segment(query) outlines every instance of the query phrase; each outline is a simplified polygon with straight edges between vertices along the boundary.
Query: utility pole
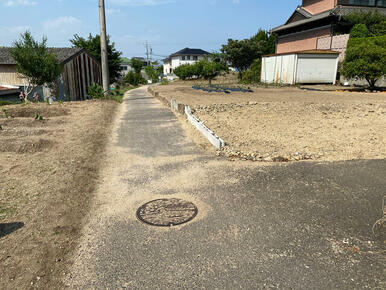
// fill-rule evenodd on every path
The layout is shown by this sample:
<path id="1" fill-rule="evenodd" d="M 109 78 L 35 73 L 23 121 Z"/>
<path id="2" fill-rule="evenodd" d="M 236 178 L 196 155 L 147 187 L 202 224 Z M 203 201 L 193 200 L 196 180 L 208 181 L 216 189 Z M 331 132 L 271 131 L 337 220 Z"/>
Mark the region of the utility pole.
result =
<path id="1" fill-rule="evenodd" d="M 144 44 L 146 48 L 146 59 L 147 65 L 150 65 L 152 60 L 152 53 L 153 55 L 152 49 L 150 44 L 146 41 L 146 43 Z"/>
<path id="2" fill-rule="evenodd" d="M 107 42 L 106 24 L 105 9 L 105 5 L 104 0 L 99 0 L 99 6 L 100 30 L 101 52 L 102 72 L 103 88 L 106 96 L 109 92 L 109 70 L 108 63 Z"/>

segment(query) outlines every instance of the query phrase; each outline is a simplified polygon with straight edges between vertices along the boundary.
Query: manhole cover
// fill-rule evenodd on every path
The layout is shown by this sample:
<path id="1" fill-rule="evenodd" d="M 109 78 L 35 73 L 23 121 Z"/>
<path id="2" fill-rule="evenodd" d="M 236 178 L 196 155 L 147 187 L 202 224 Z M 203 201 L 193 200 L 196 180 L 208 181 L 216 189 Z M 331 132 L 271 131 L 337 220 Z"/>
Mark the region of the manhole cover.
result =
<path id="1" fill-rule="evenodd" d="M 147 224 L 155 226 L 174 226 L 183 224 L 188 222 L 195 218 L 198 212 L 197 207 L 193 203 L 185 201 L 180 199 L 173 198 L 171 199 L 160 199 L 148 202 L 140 207 L 137 211 L 137 215 L 138 219 Z"/>

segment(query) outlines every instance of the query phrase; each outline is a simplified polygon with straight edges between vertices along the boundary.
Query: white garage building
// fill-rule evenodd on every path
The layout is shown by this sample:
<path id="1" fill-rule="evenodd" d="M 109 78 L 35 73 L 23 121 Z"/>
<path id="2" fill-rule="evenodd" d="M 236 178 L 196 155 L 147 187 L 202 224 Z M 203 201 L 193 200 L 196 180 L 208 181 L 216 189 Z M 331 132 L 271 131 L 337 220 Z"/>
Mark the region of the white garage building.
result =
<path id="1" fill-rule="evenodd" d="M 335 84 L 337 75 L 338 66 L 339 52 L 328 50 L 310 50 L 304 51 L 262 56 L 261 82 L 265 83 L 298 84 Z"/>

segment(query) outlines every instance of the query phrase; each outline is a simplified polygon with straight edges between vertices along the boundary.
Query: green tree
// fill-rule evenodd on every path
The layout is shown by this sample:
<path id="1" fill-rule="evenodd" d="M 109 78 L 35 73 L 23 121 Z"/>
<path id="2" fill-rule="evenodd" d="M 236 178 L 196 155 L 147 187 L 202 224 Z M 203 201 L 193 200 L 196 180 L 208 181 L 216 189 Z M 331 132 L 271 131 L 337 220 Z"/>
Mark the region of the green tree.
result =
<path id="1" fill-rule="evenodd" d="M 370 32 L 372 36 L 381 36 L 386 35 L 386 21 L 382 21 L 381 23 L 375 24 L 370 27 Z"/>
<path id="2" fill-rule="evenodd" d="M 26 100 L 36 87 L 46 84 L 50 84 L 56 81 L 61 72 L 61 65 L 59 64 L 55 54 L 47 47 L 47 40 L 44 36 L 41 43 L 35 41 L 30 32 L 27 31 L 21 35 L 20 40 L 14 42 L 14 46 L 11 50 L 10 53 L 17 65 L 17 71 L 27 79 L 29 85 L 24 88 L 24 93 Z"/>
<path id="3" fill-rule="evenodd" d="M 136 74 L 141 73 L 141 72 L 143 65 L 143 61 L 140 61 L 142 60 L 136 58 L 132 58 L 131 61 L 131 65 L 135 72 Z"/>
<path id="4" fill-rule="evenodd" d="M 227 70 L 228 69 L 226 65 L 222 62 L 217 59 L 216 56 L 213 56 L 212 59 L 205 59 L 199 62 L 200 64 L 201 62 L 201 75 L 204 79 L 209 80 L 209 85 L 211 85 L 212 80 L 217 77 L 220 73 Z"/>
<path id="5" fill-rule="evenodd" d="M 343 17 L 343 20 L 348 23 L 354 26 L 354 25 L 359 24 L 365 24 L 369 30 L 373 25 L 381 23 L 381 22 L 386 20 L 386 16 L 380 13 L 376 10 L 375 11 L 361 12 L 357 12 L 351 13 Z"/>
<path id="6" fill-rule="evenodd" d="M 256 59 L 251 66 L 244 74 L 242 82 L 245 83 L 259 83 L 261 80 L 261 59 L 259 58 L 260 59 Z"/>
<path id="7" fill-rule="evenodd" d="M 350 33 L 350 38 L 362 38 L 369 37 L 370 35 L 370 33 L 366 25 L 364 24 L 355 24 Z"/>
<path id="8" fill-rule="evenodd" d="M 128 72 L 124 78 L 123 80 L 126 84 L 134 86 L 137 86 L 141 84 L 146 84 L 146 80 L 144 79 L 140 73 L 130 72 Z"/>
<path id="9" fill-rule="evenodd" d="M 155 68 L 151 65 L 145 67 L 145 72 L 146 74 L 152 81 L 154 83 L 158 82 L 159 76 L 160 76 L 158 71 L 154 69 Z"/>
<path id="10" fill-rule="evenodd" d="M 361 79 L 366 79 L 371 89 L 373 90 L 378 79 L 385 75 L 386 71 L 386 35 L 381 37 L 365 38 L 353 38 L 349 40 L 346 53 L 346 56 L 342 66 L 342 72 L 345 77 L 349 78 L 353 78 L 357 77 Z"/>
<path id="11" fill-rule="evenodd" d="M 231 66 L 236 68 L 239 72 L 239 78 L 242 79 L 243 72 L 247 70 L 253 62 L 262 52 L 259 46 L 257 41 L 254 41 L 250 39 L 238 40 L 228 39 L 228 43 L 222 46 L 221 51 L 225 56 L 226 61 L 230 63 Z"/>
<path id="12" fill-rule="evenodd" d="M 174 69 L 174 74 L 180 78 L 180 79 L 185 80 L 193 77 L 194 75 L 194 69 L 192 65 L 186 64 L 187 65 L 182 65 Z"/>
<path id="13" fill-rule="evenodd" d="M 96 59 L 101 63 L 101 51 L 100 36 L 98 35 L 94 36 L 90 33 L 87 39 L 76 34 L 74 35 L 74 39 L 69 40 L 75 47 L 84 48 Z M 120 76 L 120 69 L 121 55 L 122 53 L 116 50 L 114 42 L 110 43 L 110 37 L 108 35 L 107 40 L 108 63 L 109 69 L 110 83 L 115 82 Z"/>
<path id="14" fill-rule="evenodd" d="M 255 45 L 259 47 L 260 47 L 261 53 L 258 57 L 259 58 L 263 55 L 271 54 L 275 53 L 276 40 L 276 36 L 274 34 L 270 34 L 266 31 L 261 29 L 259 29 L 258 33 L 249 39 L 256 44 Z"/>

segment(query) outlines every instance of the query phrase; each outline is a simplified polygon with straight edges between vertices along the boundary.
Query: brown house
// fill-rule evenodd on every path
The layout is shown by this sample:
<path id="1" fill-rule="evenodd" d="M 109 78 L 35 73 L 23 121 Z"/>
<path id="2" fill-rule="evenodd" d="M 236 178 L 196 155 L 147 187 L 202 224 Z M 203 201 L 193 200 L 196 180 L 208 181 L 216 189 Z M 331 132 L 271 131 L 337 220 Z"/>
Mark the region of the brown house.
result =
<path id="1" fill-rule="evenodd" d="M 51 48 L 52 52 L 56 55 L 58 60 L 62 66 L 62 71 L 57 82 L 57 92 L 56 94 L 59 100 L 67 101 L 74 100 L 83 100 L 87 97 L 88 88 L 94 83 L 101 84 L 102 79 L 101 72 L 101 64 L 91 56 L 85 49 L 77 48 Z M 25 78 L 17 72 L 16 63 L 10 54 L 10 48 L 4 47 L 0 47 L 0 86 L 19 88 L 21 89 L 28 85 Z M 51 93 L 45 89 L 40 87 L 36 91 L 41 97 L 46 96 Z"/>
<path id="2" fill-rule="evenodd" d="M 271 32 L 277 35 L 276 53 L 287 53 L 307 50 L 326 49 L 342 52 L 339 60 L 343 60 L 351 27 L 349 24 L 344 22 L 342 17 L 353 12 L 364 10 L 367 11 L 377 10 L 381 13 L 386 15 L 386 0 L 303 0 L 302 5 L 297 7 L 285 24 L 272 29 Z"/>

